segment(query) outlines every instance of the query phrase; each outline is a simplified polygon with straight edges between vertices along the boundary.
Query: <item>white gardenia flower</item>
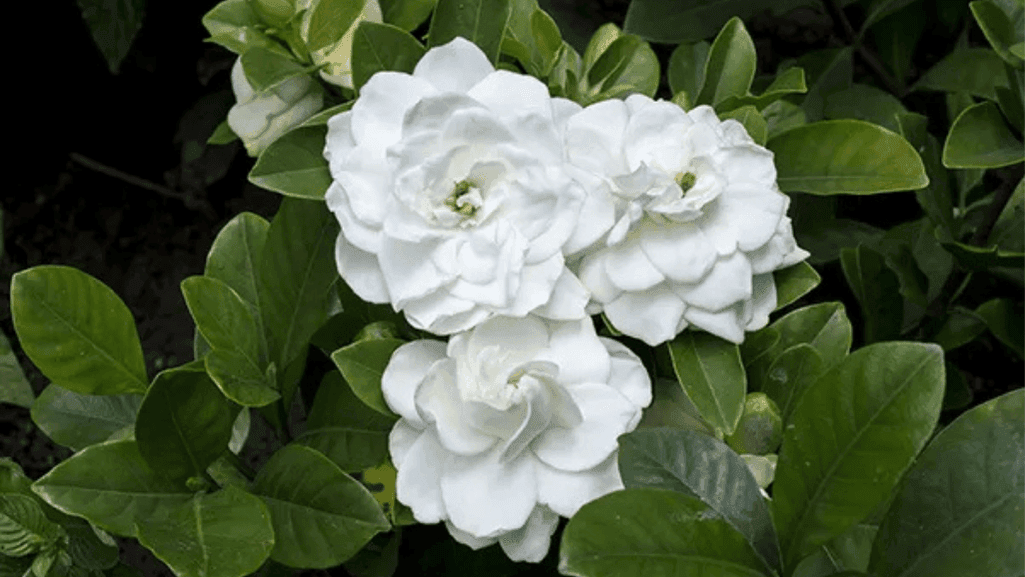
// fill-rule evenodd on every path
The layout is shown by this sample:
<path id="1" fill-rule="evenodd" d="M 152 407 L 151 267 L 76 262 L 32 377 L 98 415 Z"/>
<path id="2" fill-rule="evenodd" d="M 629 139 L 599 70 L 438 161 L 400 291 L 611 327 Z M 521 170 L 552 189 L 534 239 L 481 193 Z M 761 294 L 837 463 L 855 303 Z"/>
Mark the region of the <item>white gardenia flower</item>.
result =
<path id="1" fill-rule="evenodd" d="M 448 343 L 426 339 L 405 344 L 395 351 L 382 377 L 382 391 L 389 406 L 401 417 L 388 437 L 392 461 L 398 472 L 396 486 L 398 500 L 411 508 L 415 519 L 423 524 L 444 521 L 455 539 L 475 549 L 498 542 L 513 560 L 537 562 L 544 557 L 560 516 L 571 517 L 584 503 L 623 487 L 617 464 L 617 437 L 635 428 L 652 397 L 649 376 L 637 356 L 617 341 L 597 337 L 590 319 L 575 321 L 546 321 L 529 315 L 525 318 L 494 317 L 469 331 L 453 336 Z"/>
<path id="2" fill-rule="evenodd" d="M 561 320 L 584 319 L 588 293 L 565 265 L 563 252 L 592 243 L 611 225 L 612 213 L 591 215 L 591 202 L 566 165 L 561 131 L 567 116 L 580 110 L 579 104 L 550 96 L 544 84 L 532 77 L 494 69 L 480 49 L 463 38 L 428 51 L 412 73 L 378 72 L 364 86 L 352 109 L 329 119 L 325 153 L 334 181 L 326 193 L 327 205 L 342 225 L 335 256 L 341 276 L 364 301 L 393 304 L 416 327 L 441 335 L 466 330 L 495 315 L 522 317 L 529 313 Z"/>
<path id="3" fill-rule="evenodd" d="M 246 77 L 241 64 L 241 59 L 237 59 L 232 69 L 231 77 L 232 87 L 237 101 L 228 112 L 227 121 L 230 128 L 242 141 L 251 156 L 257 156 L 275 140 L 292 128 L 300 124 L 320 110 L 323 105 L 323 93 L 310 77 L 303 75 L 290 78 L 262 92 L 256 92 Z"/>
<path id="4" fill-rule="evenodd" d="M 339 41 L 330 46 L 311 52 L 311 56 L 315 65 L 326 65 L 320 72 L 321 77 L 327 82 L 350 89 L 354 87 L 351 68 L 352 49 L 355 30 L 362 21 L 377 23 L 383 23 L 383 14 L 378 0 L 366 0 L 362 11 L 356 18 Z M 297 0 L 296 5 L 296 10 L 307 9 L 300 24 L 300 32 L 304 41 L 308 41 L 311 19 L 313 12 L 310 8 L 314 0 Z"/>
<path id="5" fill-rule="evenodd" d="M 625 100 L 607 100 L 588 107 L 568 120 L 566 131 L 567 154 L 573 163 L 599 177 L 616 205 L 616 222 L 604 240 L 587 250 L 573 267 L 592 294 L 591 312 L 602 311 L 616 328 L 653 346 L 671 339 L 690 324 L 738 344 L 746 332 L 764 327 L 777 301 L 772 271 L 803 261 L 809 254 L 796 246 L 787 212 L 789 198 L 778 190 L 772 153 L 754 142 L 736 120 L 720 121 L 709 106 L 698 106 L 687 113 L 675 104 L 634 94 Z"/>

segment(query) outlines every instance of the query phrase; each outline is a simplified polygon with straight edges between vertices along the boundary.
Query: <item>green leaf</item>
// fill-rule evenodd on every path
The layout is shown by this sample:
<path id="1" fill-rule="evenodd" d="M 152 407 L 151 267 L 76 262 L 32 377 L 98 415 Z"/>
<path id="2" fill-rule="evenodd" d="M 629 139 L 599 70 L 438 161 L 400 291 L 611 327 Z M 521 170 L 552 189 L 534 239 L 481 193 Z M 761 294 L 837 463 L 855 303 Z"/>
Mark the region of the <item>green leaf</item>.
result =
<path id="1" fill-rule="evenodd" d="M 381 24 L 363 20 L 354 32 L 352 50 L 352 74 L 355 87 L 358 91 L 374 73 L 381 71 L 394 71 L 412 73 L 416 64 L 425 53 L 425 49 L 415 37 L 400 28 L 386 24 Z"/>
<path id="2" fill-rule="evenodd" d="M 153 516 L 138 520 L 138 540 L 181 577 L 239 577 L 253 573 L 268 557 L 274 545 L 275 537 L 268 509 L 259 498 L 235 487 L 229 486 L 213 494 L 198 494 L 177 506 L 159 508 Z"/>
<path id="3" fill-rule="evenodd" d="M 430 15 L 438 0 L 379 0 L 384 21 L 408 31 L 413 31 Z"/>
<path id="4" fill-rule="evenodd" d="M 821 354 L 810 344 L 801 343 L 786 349 L 774 359 L 761 383 L 763 392 L 773 400 L 779 407 L 784 424 L 788 423 L 800 398 L 818 379 L 826 370 Z"/>
<path id="5" fill-rule="evenodd" d="M 810 555 L 802 560 L 793 570 L 792 577 L 821 577 L 843 575 L 863 576 L 868 563 L 873 541 L 877 531 L 877 526 L 859 524 L 825 544 L 820 546 Z"/>
<path id="6" fill-rule="evenodd" d="M 7 336 L 0 332 L 0 403 L 8 403 L 27 408 L 32 405 L 35 397 L 31 386 L 26 378 L 18 360 L 12 350 Z"/>
<path id="7" fill-rule="evenodd" d="M 821 278 L 812 266 L 803 261 L 794 265 L 773 272 L 777 296 L 777 303 L 775 309 L 778 310 L 794 302 L 815 288 L 821 282 Z"/>
<path id="8" fill-rule="evenodd" d="M 355 472 L 377 466 L 388 459 L 388 437 L 395 420 L 382 415 L 371 409 L 356 396 L 336 370 L 326 374 L 319 386 L 306 423 L 307 430 L 296 439 L 297 443 L 313 448 L 325 455 L 343 471 Z"/>
<path id="9" fill-rule="evenodd" d="M 808 90 L 801 105 L 809 120 L 817 121 L 823 118 L 826 99 L 832 93 L 849 88 L 853 81 L 853 47 L 846 47 L 837 49 L 826 49 L 807 53 L 797 60 L 796 64 L 804 69 L 809 78 Z"/>
<path id="10" fill-rule="evenodd" d="M 273 50 L 261 47 L 252 47 L 239 57 L 245 76 L 255 92 L 261 92 L 269 90 L 291 78 L 307 74 L 310 70 L 300 64 L 290 57 Z"/>
<path id="11" fill-rule="evenodd" d="M 141 27 L 146 4 L 145 0 L 77 0 L 83 19 L 89 27 L 93 40 L 106 60 L 111 74 L 117 74 L 121 65 L 128 53 L 133 40 Z"/>
<path id="12" fill-rule="evenodd" d="M 427 40 L 429 48 L 446 44 L 456 37 L 460 36 L 476 44 L 484 53 L 492 64 L 498 64 L 501 42 L 511 15 L 512 8 L 510 0 L 438 0 L 431 22 Z"/>
<path id="13" fill-rule="evenodd" d="M 952 235 L 957 235 L 959 225 L 954 219 L 952 195 L 948 173 L 940 161 L 940 147 L 937 139 L 927 131 L 928 117 L 915 113 L 902 113 L 897 115 L 897 122 L 902 135 L 921 155 L 929 180 L 929 186 L 916 192 L 916 199 L 930 220 Z"/>
<path id="14" fill-rule="evenodd" d="M 977 0 L 968 4 L 976 20 L 993 49 L 1006 61 L 1016 66 L 1020 66 L 1023 59 L 1023 50 L 1021 44 L 1025 39 L 1025 32 L 1023 28 L 1025 24 L 1025 8 L 1020 1 L 1013 0 Z"/>
<path id="15" fill-rule="evenodd" d="M 566 575 L 594 577 L 625 577 L 687 575 L 713 575 L 727 577 L 762 577 L 768 573 L 767 566 L 741 534 L 697 498 L 669 490 L 650 488 L 639 488 L 614 492 L 584 505 L 569 522 L 562 536 L 559 571 Z"/>
<path id="16" fill-rule="evenodd" d="M 1021 179 L 1018 184 L 994 225 L 988 240 L 989 244 L 995 244 L 1001 251 L 1021 253 L 1025 251 L 1025 213 L 1025 179 Z"/>
<path id="17" fill-rule="evenodd" d="M 276 452 L 254 480 L 254 490 L 264 501 L 270 510 L 276 538 L 271 558 L 279 563 L 298 568 L 324 568 L 334 566 L 351 558 L 377 533 L 389 530 L 390 525 L 377 503 L 363 485 L 348 476 L 327 458 L 315 450 L 299 445 L 288 445 Z"/>
<path id="18" fill-rule="evenodd" d="M 948 361 L 945 363 L 946 371 L 946 387 L 945 389 L 942 410 L 946 411 L 964 408 L 971 404 L 974 396 L 962 371 Z"/>
<path id="19" fill-rule="evenodd" d="M 960 307 L 956 307 L 950 310 L 943 324 L 932 340 L 940 345 L 946 351 L 954 350 L 972 341 L 986 330 L 986 325 L 979 316 L 972 311 Z"/>
<path id="20" fill-rule="evenodd" d="M 834 92 L 825 98 L 824 116 L 829 119 L 838 119 L 851 118 L 874 123 L 894 132 L 900 133 L 900 127 L 896 115 L 907 112 L 900 100 L 889 93 L 869 85 L 853 84 L 847 89 Z"/>
<path id="21" fill-rule="evenodd" d="M 1017 354 L 1020 358 L 1025 357 L 1025 336 L 1023 328 L 1023 312 L 1021 302 L 1005 298 L 988 300 L 975 310 L 977 316 L 982 319 L 986 326 L 997 339 Z"/>
<path id="22" fill-rule="evenodd" d="M 870 343 L 899 338 L 904 314 L 903 300 L 899 293 L 899 282 L 897 276 L 887 265 L 882 254 L 865 246 L 860 246 L 854 249 L 842 249 L 841 254 L 841 263 L 844 275 L 855 296 L 858 301 L 862 312 L 863 336 L 865 343 Z"/>
<path id="23" fill-rule="evenodd" d="M 714 35 L 731 17 L 748 18 L 771 9 L 776 14 L 782 14 L 801 4 L 799 1 L 739 0 L 633 0 L 628 7 L 624 27 L 627 32 L 636 34 L 650 41 L 671 44 L 697 41 Z"/>
<path id="24" fill-rule="evenodd" d="M 359 341 L 335 351 L 330 356 L 358 398 L 369 407 L 381 414 L 393 418 L 397 417 L 388 406 L 384 399 L 381 389 L 381 378 L 393 352 L 404 343 L 399 339 L 375 339 Z"/>
<path id="25" fill-rule="evenodd" d="M 647 429 L 631 432 L 619 438 L 618 462 L 624 485 L 629 489 L 645 487 L 674 490 L 699 499 L 740 533 L 769 565 L 778 570 L 780 566 L 780 552 L 769 508 L 745 462 L 722 442 L 697 432 L 671 429 Z"/>
<path id="26" fill-rule="evenodd" d="M 117 432 L 134 427 L 137 413 L 142 402 L 142 396 L 137 394 L 109 395 L 82 395 L 51 383 L 40 395 L 31 408 L 32 421 L 56 443 L 78 450 L 107 440 Z"/>
<path id="27" fill-rule="evenodd" d="M 1025 408 L 1023 389 L 1018 389 L 967 411 L 935 437 L 908 472 L 876 535 L 870 566 L 871 573 L 880 577 L 903 576 L 951 577 L 965 575 L 984 577 L 1022 574 L 1025 570 L 1025 542 L 1021 516 L 1025 510 L 1025 445 L 1023 415 Z"/>
<path id="28" fill-rule="evenodd" d="M 135 432 L 139 452 L 147 464 L 156 472 L 169 479 L 183 481 L 188 477 L 202 475 L 208 466 L 226 450 L 231 437 L 232 427 L 239 410 L 238 406 L 225 399 L 206 372 L 179 369 L 165 370 L 156 377 L 138 411 Z"/>
<path id="29" fill-rule="evenodd" d="M 874 24 L 889 15 L 915 2 L 915 0 L 874 0 L 867 6 L 867 14 L 863 22 L 859 36 L 861 36 Z"/>
<path id="30" fill-rule="evenodd" d="M 34 483 L 33 490 L 49 504 L 67 514 L 84 517 L 95 525 L 120 536 L 134 536 L 136 522 L 153 514 L 158 508 L 172 506 L 189 501 L 192 495 L 184 486 L 152 471 L 144 461 L 134 440 L 122 440 L 93 445 L 64 461 Z"/>
<path id="31" fill-rule="evenodd" d="M 710 48 L 704 71 L 704 81 L 702 87 L 695 100 L 696 104 L 717 105 L 729 97 L 741 97 L 747 95 L 755 74 L 757 60 L 753 41 L 739 18 L 735 17 L 729 20 L 716 37 Z"/>
<path id="32" fill-rule="evenodd" d="M 505 31 L 505 36 L 502 41 L 501 52 L 517 59 L 528 74 L 541 78 L 547 76 L 563 43 L 558 26 L 547 13 L 540 9 L 536 0 L 511 0 L 511 16 Z"/>
<path id="33" fill-rule="evenodd" d="M 704 82 L 705 67 L 710 48 L 709 43 L 703 41 L 694 43 L 682 43 L 674 50 L 670 58 L 667 72 L 670 88 L 674 95 L 682 91 L 686 93 L 692 101 L 697 97 Z"/>
<path id="34" fill-rule="evenodd" d="M 935 344 L 893 342 L 871 345 L 853 353 L 823 377 L 802 396 L 786 429 L 777 467 L 773 493 L 774 515 L 783 545 L 785 566 L 791 566 L 817 546 L 827 542 L 863 519 L 886 500 L 904 472 L 929 437 L 937 421 L 943 395 L 944 373 L 942 350 Z"/>
<path id="35" fill-rule="evenodd" d="M 233 142 L 239 139 L 237 135 L 233 132 L 226 119 L 216 126 L 214 130 L 206 141 L 206 144 L 215 145 L 221 145 Z"/>
<path id="36" fill-rule="evenodd" d="M 783 100 L 778 100 L 765 107 L 762 111 L 762 115 L 766 119 L 767 127 L 767 139 L 771 139 L 780 134 L 786 131 L 806 123 L 807 119 L 806 115 L 802 108 L 787 101 Z"/>
<path id="37" fill-rule="evenodd" d="M 65 388 L 84 394 L 113 394 L 145 391 L 148 383 L 142 351 L 132 314 L 114 292 L 100 281 L 71 267 L 47 265 L 35 267 L 14 274 L 11 286 L 11 310 L 14 326 L 23 350 L 47 378 Z"/>
<path id="38" fill-rule="evenodd" d="M 657 57 L 649 45 L 636 36 L 621 34 L 604 49 L 587 71 L 586 78 L 588 86 L 586 102 L 593 102 L 634 92 L 653 96 L 658 86 L 660 73 Z"/>
<path id="39" fill-rule="evenodd" d="M 262 23 L 253 10 L 249 0 L 226 0 L 221 2 L 203 16 L 202 23 L 211 36 L 211 40 L 238 54 L 245 52 L 250 45 L 266 45 L 274 42 L 257 29 Z"/>
<path id="40" fill-rule="evenodd" d="M 286 133 L 272 143 L 261 153 L 248 176 L 250 182 L 262 188 L 288 196 L 306 199 L 322 200 L 332 180 L 327 163 L 323 156 L 327 130 L 325 126 L 300 126 Z"/>
<path id="41" fill-rule="evenodd" d="M 996 104 L 992 102 L 982 102 L 969 107 L 962 112 L 953 123 L 944 145 L 942 161 L 947 168 L 995 168 L 1025 161 L 1025 147 L 1008 128 Z"/>
<path id="42" fill-rule="evenodd" d="M 788 95 L 793 94 L 805 93 L 807 88 L 803 69 L 795 66 L 784 70 L 775 77 L 770 85 L 758 96 L 749 94 L 742 96 L 728 97 L 716 106 L 717 110 L 723 111 L 746 105 L 751 105 L 760 110 Z"/>
<path id="43" fill-rule="evenodd" d="M 74 565 L 87 569 L 98 570 L 107 570 L 113 568 L 119 560 L 119 550 L 117 542 L 108 534 L 101 529 L 94 527 L 86 520 L 74 517 L 66 517 L 61 520 L 61 525 L 68 534 L 67 552 L 70 556 Z"/>
<path id="44" fill-rule="evenodd" d="M 805 192 L 822 195 L 843 194 L 871 194 L 924 188 L 929 182 L 922 161 L 915 149 L 902 137 L 882 127 L 858 120 L 831 120 L 804 125 L 785 132 L 769 140 L 767 146 L 775 155 L 779 187 L 786 192 Z"/>
<path id="45" fill-rule="evenodd" d="M 356 100 L 351 100 L 341 104 L 327 108 L 313 115 L 303 122 L 301 126 L 307 127 L 320 126 L 326 126 L 331 118 L 351 109 Z"/>
<path id="46" fill-rule="evenodd" d="M 718 432 L 724 435 L 732 434 L 735 429 L 743 411 L 744 397 L 747 391 L 747 381 L 737 345 L 710 334 L 691 330 L 685 331 L 667 344 L 676 376 L 687 395 L 700 412 L 703 418 L 715 427 Z"/>
<path id="47" fill-rule="evenodd" d="M 869 30 L 873 44 L 878 51 L 880 60 L 891 70 L 899 86 L 903 86 L 913 67 L 913 58 L 915 49 L 924 32 L 927 19 L 923 19 L 918 8 L 913 6 L 909 6 L 883 19 Z"/>
<path id="48" fill-rule="evenodd" d="M 63 533 L 61 527 L 48 519 L 35 499 L 21 494 L 0 494 L 0 555 L 15 557 L 23 557 L 54 546 Z"/>
<path id="49" fill-rule="evenodd" d="M 220 231 L 212 244 L 206 260 L 204 275 L 222 281 L 230 287 L 251 307 L 255 309 L 258 304 L 258 267 L 270 224 L 261 216 L 248 212 L 243 212 L 232 218 Z"/>
<path id="50" fill-rule="evenodd" d="M 947 92 L 966 92 L 972 95 L 990 100 L 997 100 L 996 88 L 1000 86 L 1007 87 L 1007 81 L 1004 72 L 1004 64 L 998 55 L 991 50 L 980 48 L 961 48 L 954 51 L 927 71 L 914 85 L 913 90 L 929 90 Z"/>
<path id="51" fill-rule="evenodd" d="M 319 0 L 315 4 L 310 15 L 309 26 L 306 36 L 308 49 L 312 52 L 334 45 L 342 38 L 363 11 L 367 0 Z"/>
<path id="52" fill-rule="evenodd" d="M 759 145 L 764 145 L 767 137 L 768 127 L 765 119 L 753 105 L 747 105 L 732 110 L 721 115 L 719 119 L 734 119 L 741 123 L 750 137 Z"/>

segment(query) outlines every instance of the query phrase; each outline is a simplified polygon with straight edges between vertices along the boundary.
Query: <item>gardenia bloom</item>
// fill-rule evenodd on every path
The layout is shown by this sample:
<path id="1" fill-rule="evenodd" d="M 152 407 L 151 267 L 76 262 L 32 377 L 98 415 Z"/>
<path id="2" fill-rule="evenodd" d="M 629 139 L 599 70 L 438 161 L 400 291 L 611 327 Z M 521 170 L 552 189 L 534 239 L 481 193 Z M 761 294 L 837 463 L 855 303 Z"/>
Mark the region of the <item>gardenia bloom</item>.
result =
<path id="1" fill-rule="evenodd" d="M 241 59 L 237 59 L 232 69 L 231 78 L 232 86 L 237 102 L 229 111 L 227 121 L 230 128 L 242 141 L 251 156 L 257 156 L 275 140 L 292 128 L 300 124 L 320 110 L 323 105 L 323 93 L 310 77 L 303 75 L 292 77 L 263 92 L 256 92 L 246 77 L 241 64 Z"/>
<path id="2" fill-rule="evenodd" d="M 351 64 L 353 40 L 356 28 L 363 21 L 382 23 L 383 19 L 382 11 L 378 0 L 366 0 L 362 11 L 356 18 L 338 42 L 328 47 L 311 52 L 311 57 L 316 65 L 326 65 L 319 73 L 323 79 L 330 83 L 348 88 L 354 88 L 352 77 Z M 296 5 L 296 10 L 307 9 L 303 17 L 300 28 L 301 34 L 304 40 L 308 41 L 312 10 L 309 9 L 314 0 L 297 0 Z"/>
<path id="3" fill-rule="evenodd" d="M 476 549 L 498 542 L 511 559 L 538 562 L 545 556 L 560 515 L 570 517 L 585 503 L 623 487 L 617 464 L 617 437 L 634 429 L 651 398 L 650 378 L 638 357 L 617 341 L 597 337 L 590 319 L 566 322 L 545 321 L 532 316 L 521 319 L 494 317 L 470 331 L 453 336 L 447 344 L 429 339 L 407 343 L 395 351 L 382 377 L 382 388 L 386 402 L 401 418 L 390 433 L 389 448 L 397 472 L 397 499 L 411 508 L 416 520 L 423 523 L 445 522 L 454 539 Z"/>
<path id="4" fill-rule="evenodd" d="M 335 255 L 341 276 L 364 301 L 393 304 L 416 327 L 439 335 L 469 329 L 493 315 L 521 317 L 529 313 L 560 320 L 584 319 L 588 293 L 565 265 L 563 252 L 592 243 L 611 225 L 611 206 L 607 226 L 601 218 L 590 218 L 590 204 L 581 185 L 570 176 L 564 157 L 562 130 L 566 118 L 581 107 L 565 99 L 551 98 L 544 84 L 532 77 L 494 69 L 480 49 L 460 37 L 427 52 L 412 73 L 378 72 L 363 86 L 352 109 L 329 119 L 325 153 L 334 181 L 326 193 L 327 205 L 341 224 Z"/>
<path id="5" fill-rule="evenodd" d="M 777 301 L 772 271 L 803 261 L 809 254 L 795 245 L 790 221 L 785 215 L 790 199 L 778 190 L 772 153 L 754 142 L 736 120 L 720 121 L 708 105 L 686 112 L 674 104 L 634 94 L 625 100 L 607 100 L 588 107 L 568 120 L 566 131 L 567 154 L 573 163 L 600 177 L 616 206 L 616 222 L 603 242 L 589 249 L 575 265 L 580 279 L 592 293 L 591 313 L 602 310 L 614 327 L 653 346 L 669 340 L 690 324 L 738 344 L 746 332 L 764 327 Z"/>

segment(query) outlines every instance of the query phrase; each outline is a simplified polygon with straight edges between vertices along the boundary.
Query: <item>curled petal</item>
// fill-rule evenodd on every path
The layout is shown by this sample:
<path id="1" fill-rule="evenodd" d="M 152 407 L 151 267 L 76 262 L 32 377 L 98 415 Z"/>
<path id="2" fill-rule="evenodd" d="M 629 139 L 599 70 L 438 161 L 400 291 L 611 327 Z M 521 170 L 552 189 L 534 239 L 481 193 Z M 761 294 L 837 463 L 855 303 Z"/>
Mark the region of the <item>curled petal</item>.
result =
<path id="1" fill-rule="evenodd" d="M 403 345 L 394 351 L 382 375 L 381 382 L 382 392 L 386 402 L 390 408 L 404 419 L 422 428 L 424 426 L 416 409 L 415 398 L 416 392 L 426 376 L 432 369 L 435 363 L 445 358 L 446 344 L 440 341 L 434 340 L 418 340 Z"/>
<path id="2" fill-rule="evenodd" d="M 546 505 L 561 516 L 572 517 L 582 505 L 604 495 L 624 488 L 620 475 L 617 460 L 617 452 L 614 452 L 603 461 L 594 467 L 583 472 L 571 472 L 549 466 L 542 461 L 537 465 L 539 502 Z"/>
<path id="3" fill-rule="evenodd" d="M 447 517 L 441 489 L 441 474 L 446 464 L 452 457 L 440 444 L 435 433 L 428 429 L 423 432 L 412 445 L 401 460 L 401 466 L 397 462 L 396 495 L 398 500 L 412 509 L 414 517 L 421 523 L 437 523 Z"/>
<path id="4" fill-rule="evenodd" d="M 527 457 L 504 463 L 500 460 L 501 450 L 494 449 L 478 455 L 470 456 L 451 455 L 445 462 L 444 472 L 441 478 L 441 492 L 449 518 L 454 526 L 476 537 L 486 537 L 518 529 L 524 525 L 537 502 L 536 461 Z"/>
<path id="5" fill-rule="evenodd" d="M 457 92 L 464 93 L 495 70 L 483 52 L 475 44 L 461 37 L 457 37 L 450 42 L 428 51 L 415 67 L 413 77 L 429 82 L 439 92 Z"/>
<path id="6" fill-rule="evenodd" d="M 349 244 L 346 240 L 344 234 L 339 234 L 336 241 L 336 263 L 340 274 L 345 283 L 363 300 L 374 303 L 387 303 L 391 299 L 376 255 L 361 250 Z"/>
<path id="7" fill-rule="evenodd" d="M 583 416 L 582 424 L 572 428 L 549 428 L 536 439 L 531 447 L 535 455 L 544 463 L 561 470 L 580 472 L 595 467 L 617 449 L 617 437 L 626 432 L 626 426 L 633 421 L 640 409 L 619 392 L 606 384 L 581 384 L 568 389 Z"/>
<path id="8" fill-rule="evenodd" d="M 540 505 L 535 507 L 523 528 L 504 534 L 498 539 L 503 550 L 511 560 L 521 562 L 540 562 L 546 555 L 550 546 L 551 537 L 558 525 L 559 515 L 544 505 Z"/>
<path id="9" fill-rule="evenodd" d="M 415 401 L 425 422 L 432 424 L 444 449 L 456 455 L 475 455 L 486 451 L 496 443 L 495 438 L 469 426 L 469 422 L 464 413 L 463 400 L 456 385 L 455 362 L 449 360 L 434 365 L 416 392 Z"/>
<path id="10" fill-rule="evenodd" d="M 611 302 L 605 305 L 604 311 L 609 320 L 617 329 L 626 334 L 642 340 L 651 346 L 656 346 L 675 337 L 683 314 L 687 307 L 682 299 L 664 285 L 660 285 L 646 291 L 623 293 Z"/>
<path id="11" fill-rule="evenodd" d="M 607 350 L 611 358 L 611 373 L 608 379 L 609 385 L 617 390 L 638 407 L 646 407 L 652 402 L 651 382 L 648 373 L 643 364 L 634 352 L 618 341 L 608 338 L 600 337 L 601 342 Z M 628 426 L 628 430 L 634 428 Z"/>

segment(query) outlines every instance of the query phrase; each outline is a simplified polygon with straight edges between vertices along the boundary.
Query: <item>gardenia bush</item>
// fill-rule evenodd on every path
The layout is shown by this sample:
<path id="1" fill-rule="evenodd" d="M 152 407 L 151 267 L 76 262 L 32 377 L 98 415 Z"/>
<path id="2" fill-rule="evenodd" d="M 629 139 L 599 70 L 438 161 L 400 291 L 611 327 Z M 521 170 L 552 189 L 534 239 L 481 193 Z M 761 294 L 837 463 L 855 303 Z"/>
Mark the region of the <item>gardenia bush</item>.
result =
<path id="1" fill-rule="evenodd" d="M 28 406 L 36 426 L 75 453 L 35 480 L 9 459 L 0 459 L 0 576 L 124 575 L 117 538 L 136 540 L 180 577 L 279 575 L 327 568 L 359 577 L 422 574 L 637 576 L 680 574 L 765 576 L 988 577 L 1025 574 L 1025 395 L 984 378 L 989 364 L 1021 368 L 1025 200 L 1022 143 L 1025 43 L 1019 7 L 992 0 L 971 1 L 971 15 L 934 17 L 970 33 L 939 63 L 914 47 L 927 2 L 822 3 L 850 46 L 813 52 L 758 75 L 755 45 L 742 22 L 776 3 L 718 4 L 633 0 L 624 27 L 601 25 L 579 53 L 535 0 L 223 0 L 202 19 L 212 41 L 236 55 L 230 78 L 237 101 L 209 143 L 239 140 L 255 158 L 248 180 L 283 197 L 272 220 L 245 211 L 229 219 L 212 243 L 203 272 L 181 281 L 182 295 L 196 326 L 193 361 L 149 374 L 130 309 L 101 281 L 68 266 L 42 265 L 18 272 L 11 281 L 11 314 L 19 348 L 51 383 L 37 395 L 18 370 L 0 385 L 0 400 Z M 248 439 L 254 420 L 273 432 L 273 439 Z M 992 397 L 976 403 L 966 374 Z M 648 40 L 676 45 L 662 61 Z"/>

